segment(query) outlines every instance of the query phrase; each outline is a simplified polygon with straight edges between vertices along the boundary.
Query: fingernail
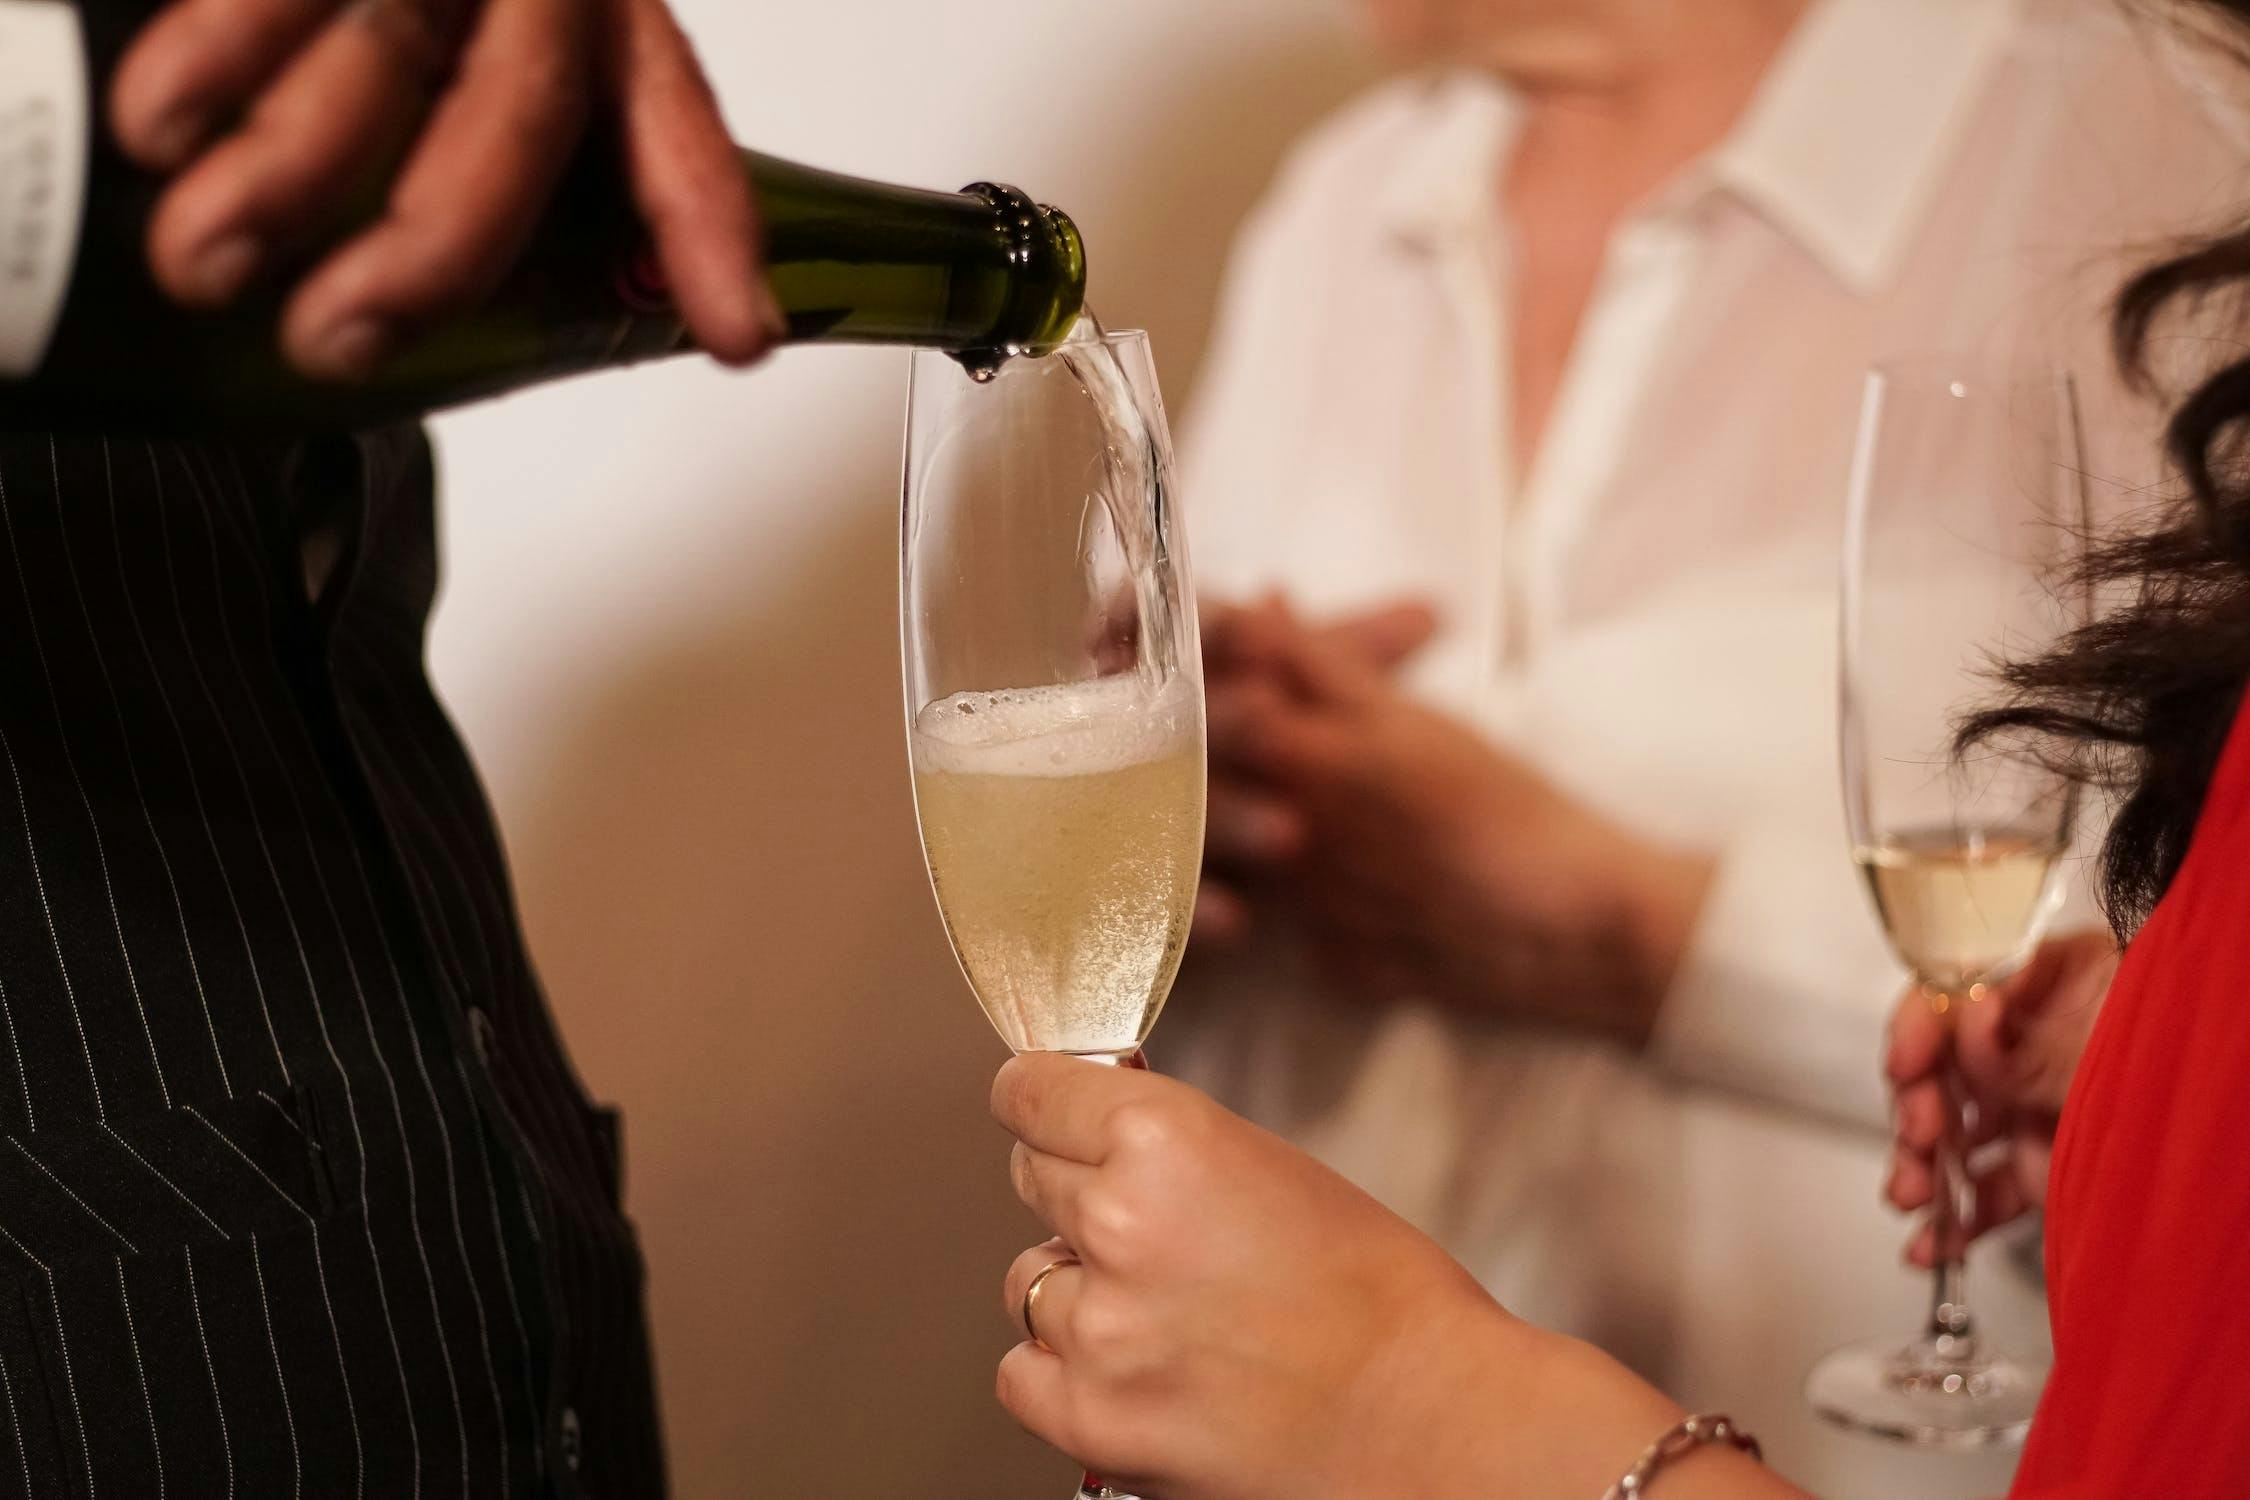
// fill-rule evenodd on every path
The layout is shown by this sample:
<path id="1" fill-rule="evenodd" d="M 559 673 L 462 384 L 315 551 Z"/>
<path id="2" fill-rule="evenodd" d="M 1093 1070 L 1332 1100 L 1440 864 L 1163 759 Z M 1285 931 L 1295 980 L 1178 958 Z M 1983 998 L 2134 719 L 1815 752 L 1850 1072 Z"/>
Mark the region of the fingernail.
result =
<path id="1" fill-rule="evenodd" d="M 188 105 L 177 105 L 162 113 L 145 133 L 146 158 L 149 164 L 168 170 L 183 166 L 203 145 L 211 130 L 210 117 L 201 109 Z"/>
<path id="2" fill-rule="evenodd" d="M 1296 818 L 1284 812 L 1268 809 L 1256 814 L 1250 831 L 1256 851 L 1266 858 L 1279 859 L 1294 856 L 1301 842 L 1300 826 Z"/>
<path id="3" fill-rule="evenodd" d="M 242 291 L 258 268 L 263 256 L 263 248 L 256 236 L 246 233 L 237 233 L 217 239 L 194 256 L 191 266 L 192 293 L 200 300 L 215 303 L 229 302 Z"/>
<path id="4" fill-rule="evenodd" d="M 390 332 L 382 323 L 370 318 L 355 318 L 337 325 L 312 340 L 307 364 L 313 374 L 336 379 L 356 379 L 371 373 L 390 346 Z"/>
<path id="5" fill-rule="evenodd" d="M 754 311 L 769 346 L 786 340 L 790 330 L 787 316 L 767 283 L 762 278 L 756 282 L 753 298 Z"/>

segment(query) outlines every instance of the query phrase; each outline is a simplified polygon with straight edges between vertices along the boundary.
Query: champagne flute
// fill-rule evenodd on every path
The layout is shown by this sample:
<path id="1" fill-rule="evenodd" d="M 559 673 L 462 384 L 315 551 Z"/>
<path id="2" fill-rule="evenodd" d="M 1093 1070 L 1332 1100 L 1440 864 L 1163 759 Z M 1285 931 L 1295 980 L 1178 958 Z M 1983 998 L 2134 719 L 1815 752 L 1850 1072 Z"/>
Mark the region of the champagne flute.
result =
<path id="1" fill-rule="evenodd" d="M 2078 806 L 2073 785 L 2032 758 L 1991 749 L 1953 755 L 1955 725 L 1995 690 L 1994 665 L 2036 653 L 2086 616 L 2086 590 L 2072 575 L 2088 522 L 2075 392 L 2067 374 L 2014 377 L 1945 357 L 1880 365 L 1868 376 L 1848 497 L 1842 576 L 1840 734 L 1844 794 L 1852 848 L 1887 936 L 1927 1003 L 1949 1023 L 2024 960 L 2060 903 L 2058 865 L 2070 842 Z M 1912 1340 L 1877 1340 L 1834 1351 L 1812 1369 L 1806 1395 L 1823 1417 L 1852 1428 L 1916 1445 L 1961 1448 L 2020 1441 L 2034 1414 L 2045 1371 L 1997 1350 L 1977 1328 L 1967 1299 L 1957 1233 L 1975 1207 L 1963 1149 L 1975 1136 L 1975 1108 L 1947 1061 L 1948 1112 L 1931 1217 L 1939 1253 L 1927 1326 Z"/>
<path id="2" fill-rule="evenodd" d="M 1205 797 L 1205 733 L 1201 663 L 1184 539 L 1173 504 L 1170 444 L 1145 334 L 1084 332 L 1053 352 L 974 377 L 943 353 L 916 353 L 911 366 L 903 484 L 902 635 L 909 745 L 925 859 L 951 944 L 974 993 L 1007 1045 L 1132 1067 L 1169 991 L 1186 942 L 1201 862 Z M 1079 1495 L 1128 1500 L 1089 1475 Z"/>

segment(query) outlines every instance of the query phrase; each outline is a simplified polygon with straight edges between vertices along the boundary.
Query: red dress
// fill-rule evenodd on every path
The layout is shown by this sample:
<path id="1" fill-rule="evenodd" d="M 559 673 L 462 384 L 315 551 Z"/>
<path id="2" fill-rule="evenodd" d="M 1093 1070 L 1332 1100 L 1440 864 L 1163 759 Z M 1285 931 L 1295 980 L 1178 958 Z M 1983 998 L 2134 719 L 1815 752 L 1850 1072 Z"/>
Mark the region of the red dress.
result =
<path id="1" fill-rule="evenodd" d="M 2184 867 L 2125 957 L 2074 1082 L 2058 1138 L 2051 1174 L 2046 1250 L 2056 1362 L 2013 1493 L 2015 1500 L 2197 1500 L 2250 1493 L 2250 1189 L 2250 710 L 2238 714 Z"/>

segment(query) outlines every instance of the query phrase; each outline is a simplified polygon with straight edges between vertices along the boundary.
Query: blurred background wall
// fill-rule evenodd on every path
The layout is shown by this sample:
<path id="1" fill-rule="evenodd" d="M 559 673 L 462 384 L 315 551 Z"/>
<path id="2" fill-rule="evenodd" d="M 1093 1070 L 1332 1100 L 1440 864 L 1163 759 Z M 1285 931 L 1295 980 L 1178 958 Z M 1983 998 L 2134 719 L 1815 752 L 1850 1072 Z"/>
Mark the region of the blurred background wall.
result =
<path id="1" fill-rule="evenodd" d="M 512 852 L 529 936 L 572 1047 L 594 1092 L 627 1107 L 630 1205 L 644 1233 L 678 1495 L 982 1499 L 1067 1493 L 1066 1468 L 1001 1416 L 990 1397 L 990 1367 L 1009 1340 L 997 1293 L 1003 1266 L 1033 1235 L 1005 1185 L 1003 1138 L 983 1117 L 984 1085 L 1004 1054 L 951 965 L 918 862 L 899 722 L 895 603 L 896 480 L 905 358 L 896 352 L 805 350 L 741 377 L 689 364 L 588 380 L 446 418 L 440 425 L 450 563 L 433 649 L 436 675 L 487 775 Z M 1067 207 L 1089 237 L 1093 298 L 1109 325 L 1150 328 L 1175 418 L 1190 391 L 1225 243 L 1290 136 L 1365 79 L 1341 0 L 839 0 L 787 6 L 679 0 L 742 141 L 817 165 L 936 187 L 995 177 Z"/>

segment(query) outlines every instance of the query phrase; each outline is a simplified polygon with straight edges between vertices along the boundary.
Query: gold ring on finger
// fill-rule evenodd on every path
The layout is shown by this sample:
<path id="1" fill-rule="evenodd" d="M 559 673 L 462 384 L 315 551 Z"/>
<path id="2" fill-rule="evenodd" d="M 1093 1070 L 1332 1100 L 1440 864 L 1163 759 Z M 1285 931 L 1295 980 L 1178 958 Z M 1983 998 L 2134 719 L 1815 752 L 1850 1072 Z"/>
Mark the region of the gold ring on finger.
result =
<path id="1" fill-rule="evenodd" d="M 1036 1306 L 1047 1279 L 1061 1269 L 1083 1265 L 1082 1261 L 1074 1255 L 1064 1255 L 1049 1263 L 1034 1275 L 1024 1292 L 1021 1305 L 1022 1322 L 1028 1336 L 1034 1344 L 1050 1353 L 1054 1351 L 1037 1332 L 1034 1321 Z"/>

